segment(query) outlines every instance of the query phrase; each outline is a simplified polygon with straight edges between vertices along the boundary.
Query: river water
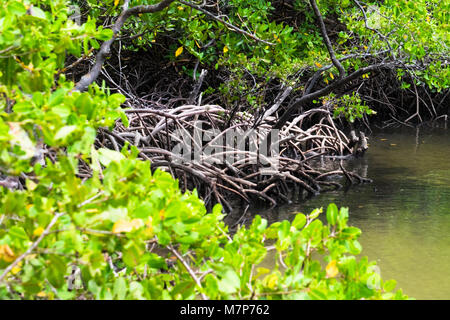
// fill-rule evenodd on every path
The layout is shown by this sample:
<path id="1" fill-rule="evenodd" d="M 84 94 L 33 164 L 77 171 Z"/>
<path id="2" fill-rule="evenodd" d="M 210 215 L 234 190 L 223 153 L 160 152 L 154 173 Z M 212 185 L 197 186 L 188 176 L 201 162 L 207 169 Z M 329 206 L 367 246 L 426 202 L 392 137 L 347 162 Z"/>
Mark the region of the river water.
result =
<path id="1" fill-rule="evenodd" d="M 363 248 L 361 256 L 368 256 L 370 261 L 376 260 L 381 270 L 381 275 L 384 280 L 393 279 L 397 280 L 397 288 L 402 288 L 404 293 L 417 299 L 450 299 L 450 131 L 442 129 L 420 129 L 404 128 L 372 134 L 369 139 L 369 149 L 363 159 L 343 161 L 343 165 L 348 169 L 353 169 L 361 175 L 374 179 L 372 184 L 355 185 L 348 189 L 327 192 L 303 201 L 271 209 L 250 209 L 252 213 L 261 215 L 271 222 L 287 219 L 291 220 L 296 212 L 308 213 L 316 207 L 325 207 L 333 201 L 339 207 L 344 206 L 350 209 L 349 225 L 356 226 L 362 230 L 360 241 Z M 331 165 L 326 162 L 322 165 Z"/>

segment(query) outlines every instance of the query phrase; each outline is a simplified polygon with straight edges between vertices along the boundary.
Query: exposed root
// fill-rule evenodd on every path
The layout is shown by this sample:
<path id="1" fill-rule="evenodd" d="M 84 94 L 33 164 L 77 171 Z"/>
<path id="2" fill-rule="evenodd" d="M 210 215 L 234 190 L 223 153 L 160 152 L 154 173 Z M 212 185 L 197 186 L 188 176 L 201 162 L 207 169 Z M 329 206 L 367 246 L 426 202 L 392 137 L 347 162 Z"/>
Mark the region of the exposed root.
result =
<path id="1" fill-rule="evenodd" d="M 220 202 L 228 212 L 233 208 L 232 199 L 240 199 L 247 203 L 261 200 L 274 206 L 282 202 L 289 202 L 290 190 L 315 195 L 327 188 L 342 188 L 340 183 L 324 179 L 331 175 L 344 175 L 355 178 L 360 183 L 368 180 L 345 170 L 328 172 L 314 169 L 310 163 L 313 159 L 324 155 L 340 157 L 350 155 L 354 153 L 346 135 L 335 126 L 332 116 L 326 106 L 306 111 L 281 127 L 277 138 L 272 137 L 271 148 L 260 146 L 277 118 L 268 115 L 261 121 L 246 113 L 235 113 L 230 122 L 228 111 L 217 105 L 183 105 L 172 109 L 153 109 L 131 108 L 126 110 L 130 125 L 127 129 L 119 120 L 113 131 L 100 130 L 97 140 L 97 146 L 120 150 L 126 142 L 137 147 L 141 158 L 152 162 L 152 169 L 160 168 L 169 172 L 179 180 L 182 190 L 191 190 L 195 188 L 208 206 Z M 257 130 L 253 130 L 255 122 L 258 122 Z M 272 150 L 271 154 L 262 151 Z M 315 119 L 319 121 L 312 125 Z"/>

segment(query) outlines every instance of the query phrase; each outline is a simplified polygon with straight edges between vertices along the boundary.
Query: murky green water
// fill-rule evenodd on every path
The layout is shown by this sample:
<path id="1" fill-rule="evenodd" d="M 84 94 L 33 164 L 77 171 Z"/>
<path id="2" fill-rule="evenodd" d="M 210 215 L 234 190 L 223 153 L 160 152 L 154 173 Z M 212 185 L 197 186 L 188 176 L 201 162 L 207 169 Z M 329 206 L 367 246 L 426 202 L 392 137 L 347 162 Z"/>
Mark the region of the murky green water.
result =
<path id="1" fill-rule="evenodd" d="M 362 255 L 367 255 L 370 260 L 376 260 L 381 269 L 383 279 L 396 279 L 398 284 L 397 288 L 402 288 L 405 293 L 417 299 L 450 299 L 450 132 L 442 129 L 425 130 L 404 129 L 391 133 L 385 132 L 372 135 L 369 142 L 370 147 L 364 159 L 344 161 L 344 166 L 349 169 L 355 168 L 357 173 L 375 180 L 372 184 L 354 186 L 347 191 L 341 190 L 325 193 L 298 204 L 293 204 L 270 210 L 251 210 L 261 214 L 271 222 L 286 219 L 292 219 L 292 214 L 298 212 L 308 213 L 314 208 L 323 206 L 325 209 L 328 203 L 334 202 L 339 206 L 349 207 L 350 213 L 349 224 L 359 227 L 363 231 L 360 240 L 363 248 Z"/>

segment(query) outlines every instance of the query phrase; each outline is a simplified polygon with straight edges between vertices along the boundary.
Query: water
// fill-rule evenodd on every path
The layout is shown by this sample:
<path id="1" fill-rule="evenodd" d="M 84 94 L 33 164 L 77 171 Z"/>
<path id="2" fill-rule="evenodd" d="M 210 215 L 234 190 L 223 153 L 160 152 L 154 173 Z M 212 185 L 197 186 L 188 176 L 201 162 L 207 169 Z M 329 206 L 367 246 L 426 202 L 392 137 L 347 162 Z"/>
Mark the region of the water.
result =
<path id="1" fill-rule="evenodd" d="M 361 175 L 373 179 L 374 183 L 354 186 L 347 190 L 340 190 L 324 193 L 303 202 L 284 206 L 270 210 L 253 209 L 252 213 L 260 214 L 271 222 L 286 219 L 291 220 L 296 212 L 308 213 L 316 207 L 325 207 L 332 202 L 350 209 L 349 224 L 360 228 L 362 232 L 360 239 L 363 248 L 362 255 L 368 256 L 371 261 L 376 260 L 381 270 L 381 275 L 385 280 L 392 279 L 397 280 L 397 288 L 402 288 L 406 294 L 417 299 L 450 299 L 450 132 L 442 129 L 415 130 L 407 128 L 390 132 L 374 133 L 369 140 L 370 147 L 363 159 L 344 161 L 343 165 L 349 169 L 353 168 Z"/>

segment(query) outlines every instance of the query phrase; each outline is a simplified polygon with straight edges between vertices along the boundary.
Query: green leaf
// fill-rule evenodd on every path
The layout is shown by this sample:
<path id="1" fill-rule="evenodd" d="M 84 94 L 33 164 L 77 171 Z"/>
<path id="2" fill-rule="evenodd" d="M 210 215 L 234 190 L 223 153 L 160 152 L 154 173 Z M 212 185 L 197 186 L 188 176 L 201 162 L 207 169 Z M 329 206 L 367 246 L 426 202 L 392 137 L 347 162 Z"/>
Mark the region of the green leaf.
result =
<path id="1" fill-rule="evenodd" d="M 7 7 L 8 10 L 10 14 L 20 16 L 25 14 L 27 10 L 26 9 L 24 5 L 22 3 L 15 1 L 16 2 L 9 3 Z"/>
<path id="2" fill-rule="evenodd" d="M 338 210 L 337 206 L 333 203 L 332 203 L 328 205 L 326 216 L 327 214 L 327 221 L 328 221 L 330 225 L 335 225 L 337 222 Z"/>
<path id="3" fill-rule="evenodd" d="M 180 243 L 190 245 L 198 241 L 199 239 L 199 233 L 197 232 L 191 232 L 189 235 L 181 237 L 178 240 Z"/>
<path id="4" fill-rule="evenodd" d="M 29 241 L 29 238 L 23 227 L 22 227 L 15 226 L 11 227 L 8 234 L 13 239 L 19 239 Z"/>
<path id="5" fill-rule="evenodd" d="M 112 94 L 108 97 L 109 103 L 115 107 L 117 107 L 119 106 L 126 101 L 126 99 L 124 95 L 117 93 L 113 93 L 115 94 Z"/>
<path id="6" fill-rule="evenodd" d="M 108 208 L 99 214 L 95 215 L 88 219 L 88 224 L 92 224 L 110 222 L 116 223 L 119 219 L 127 220 L 128 214 L 128 209 L 124 207 L 118 207 L 116 208 L 112 207 L 108 207 Z"/>
<path id="7" fill-rule="evenodd" d="M 32 6 L 34 7 L 30 8 L 30 12 L 32 16 L 42 19 L 46 20 L 46 16 L 45 12 L 38 7 Z"/>
<path id="8" fill-rule="evenodd" d="M 97 35 L 97 39 L 103 41 L 109 40 L 113 35 L 113 30 L 111 29 L 101 29 L 101 32 Z"/>
<path id="9" fill-rule="evenodd" d="M 19 145 L 23 152 L 18 158 L 21 159 L 29 159 L 34 155 L 35 151 L 35 146 L 28 134 L 26 130 L 23 129 L 19 123 L 15 122 L 9 122 L 10 131 L 9 132 L 11 137 L 12 137 L 10 141 L 14 144 Z"/>
<path id="10" fill-rule="evenodd" d="M 397 284 L 395 280 L 387 280 L 389 281 L 385 281 L 383 285 L 383 290 L 387 292 L 394 290 Z"/>
<path id="11" fill-rule="evenodd" d="M 289 221 L 285 220 L 284 219 L 281 223 L 281 224 L 278 231 L 278 236 L 281 241 L 282 241 L 289 236 L 290 230 L 290 225 Z"/>
<path id="12" fill-rule="evenodd" d="M 323 212 L 323 208 L 321 207 L 322 208 L 317 208 L 312 211 L 309 215 L 308 218 L 311 220 L 316 219 L 320 214 L 321 213 Z"/>
<path id="13" fill-rule="evenodd" d="M 361 230 L 359 228 L 353 227 L 345 227 L 341 232 L 342 237 L 352 239 L 356 239 L 361 234 Z"/>
<path id="14" fill-rule="evenodd" d="M 216 299 L 217 296 L 219 292 L 219 282 L 216 277 L 210 274 L 208 274 L 205 276 L 204 283 L 204 289 L 207 296 L 212 299 Z"/>
<path id="15" fill-rule="evenodd" d="M 171 293 L 173 296 L 181 295 L 181 299 L 189 299 L 189 297 L 195 293 L 195 283 L 191 280 L 187 280 L 189 281 L 183 281 L 176 284 Z"/>
<path id="16" fill-rule="evenodd" d="M 138 218 L 145 219 L 149 217 L 153 212 L 154 208 L 151 202 L 147 201 L 146 201 L 142 203 L 134 210 L 133 214 Z"/>
<path id="17" fill-rule="evenodd" d="M 100 44 L 98 42 L 95 38 L 91 38 L 89 41 L 90 45 L 95 49 L 96 49 L 100 48 Z"/>
<path id="18" fill-rule="evenodd" d="M 219 284 L 220 291 L 227 293 L 235 293 L 240 287 L 240 279 L 239 277 L 234 270 L 230 268 L 226 268 L 225 271 L 220 273 L 221 277 L 221 281 L 220 279 Z"/>
<path id="19" fill-rule="evenodd" d="M 296 215 L 292 223 L 292 226 L 299 230 L 304 227 L 305 223 L 306 225 L 306 220 L 307 220 L 305 215 L 300 213 Z"/>
<path id="20" fill-rule="evenodd" d="M 72 125 L 68 126 L 65 126 L 58 130 L 54 138 L 56 140 L 63 140 L 78 128 L 76 127 L 78 126 Z"/>
<path id="21" fill-rule="evenodd" d="M 133 298 L 139 300 L 144 300 L 145 298 L 143 295 L 144 289 L 142 285 L 138 282 L 136 281 L 134 281 L 130 283 L 129 290 L 132 297 Z"/>
<path id="22" fill-rule="evenodd" d="M 99 160 L 102 165 L 107 166 L 113 161 L 117 162 L 125 159 L 125 156 L 119 152 L 104 148 L 99 148 L 98 151 L 99 156 Z"/>
<path id="23" fill-rule="evenodd" d="M 115 280 L 113 289 L 114 297 L 118 300 L 124 300 L 128 291 L 126 282 L 124 278 L 123 277 L 119 277 Z"/>
<path id="24" fill-rule="evenodd" d="M 356 240 L 351 240 L 346 242 L 350 253 L 354 255 L 357 255 L 361 253 L 362 247 L 360 243 Z"/>
<path id="25" fill-rule="evenodd" d="M 338 224 L 339 229 L 342 229 L 346 227 L 348 219 L 348 208 L 344 207 L 341 207 L 340 211 L 339 209 L 339 214 L 337 218 Z"/>
<path id="26" fill-rule="evenodd" d="M 312 289 L 312 290 L 308 292 L 308 294 L 312 299 L 319 300 L 327 300 L 327 296 L 321 291 L 317 289 Z"/>
<path id="27" fill-rule="evenodd" d="M 156 254 L 150 252 L 147 262 L 149 266 L 149 267 L 157 269 L 162 269 L 166 270 L 167 269 L 167 265 L 164 258 L 163 258 Z"/>
<path id="28" fill-rule="evenodd" d="M 132 244 L 127 248 L 123 250 L 123 260 L 125 264 L 129 267 L 133 268 L 139 265 L 142 261 L 141 257 L 143 253 L 143 250 L 136 244 Z"/>
<path id="29" fill-rule="evenodd" d="M 62 257 L 61 257 L 57 255 L 50 255 L 48 256 L 49 262 L 45 271 L 46 276 L 49 282 L 56 288 L 60 288 L 64 285 L 65 281 L 64 277 L 67 269 L 67 264 Z"/>

